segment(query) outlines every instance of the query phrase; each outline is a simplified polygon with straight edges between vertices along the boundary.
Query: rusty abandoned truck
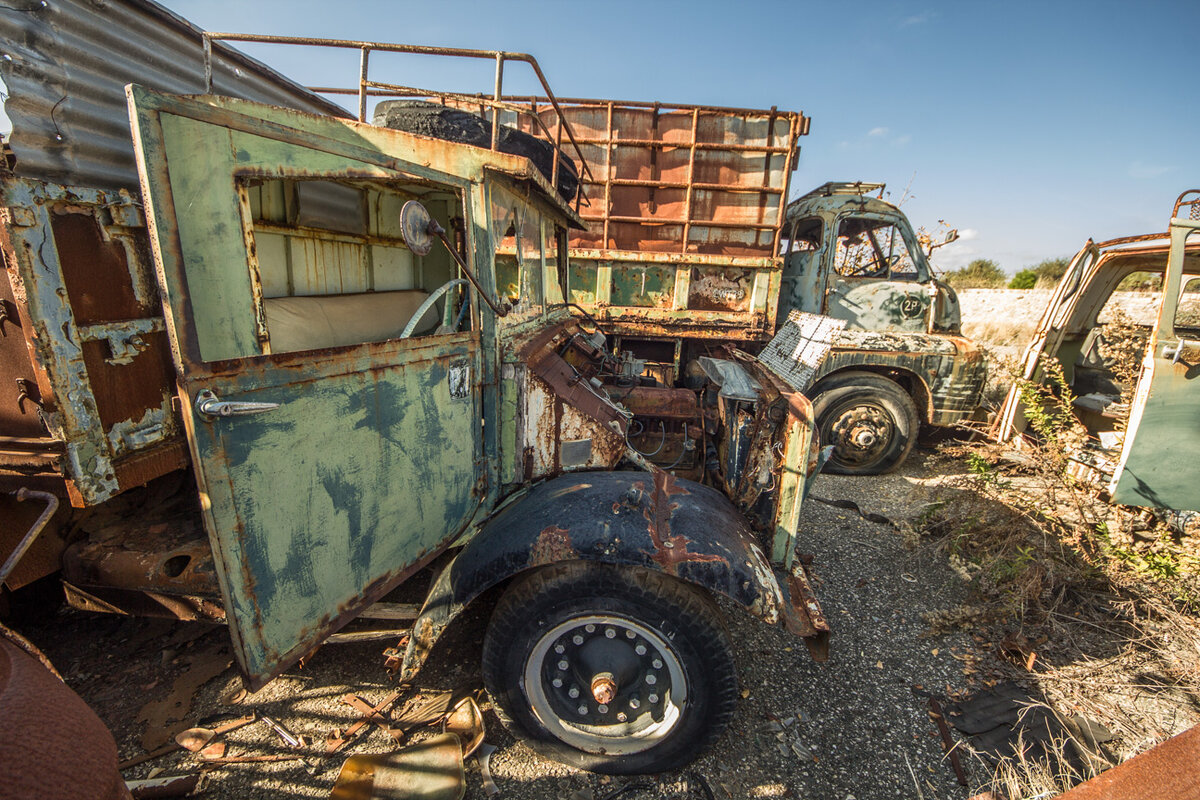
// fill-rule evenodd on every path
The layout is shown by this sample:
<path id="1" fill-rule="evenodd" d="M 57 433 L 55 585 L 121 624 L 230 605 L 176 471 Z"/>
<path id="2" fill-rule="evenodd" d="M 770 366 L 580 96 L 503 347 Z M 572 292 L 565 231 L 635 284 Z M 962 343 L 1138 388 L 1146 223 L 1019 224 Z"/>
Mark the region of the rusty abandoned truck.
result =
<path id="1" fill-rule="evenodd" d="M 645 773 L 683 763 L 703 751 L 730 719 L 738 692 L 732 649 L 713 596 L 798 635 L 823 659 L 829 630 L 796 552 L 799 508 L 819 461 L 810 402 L 746 353 L 730 348 L 686 363 L 687 385 L 647 377 L 645 359 L 609 331 L 609 321 L 571 314 L 563 290 L 572 271 L 567 230 L 582 230 L 560 150 L 517 135 L 524 156 L 505 151 L 515 136 L 492 122 L 490 143 L 465 144 L 365 124 L 368 55 L 380 50 L 492 59 L 499 81 L 505 63 L 527 63 L 553 98 L 534 58 L 518 54 L 341 42 L 363 53 L 359 120 L 148 1 L 113 0 L 103 5 L 64 2 L 0 18 L 12 135 L 5 144 L 0 232 L 0 366 L 8 397 L 0 405 L 0 581 L 13 589 L 59 573 L 69 603 L 82 609 L 225 622 L 246 685 L 258 689 L 397 589 L 416 587 L 424 599 L 403 649 L 399 680 L 409 684 L 441 633 L 475 598 L 501 589 L 482 648 L 484 683 L 516 732 L 551 757 L 594 770 Z M 684 435 L 668 471 L 649 463 L 636 434 L 669 429 Z"/>
<path id="2" fill-rule="evenodd" d="M 953 289 L 936 279 L 928 255 L 956 235 L 923 248 L 904 213 L 882 198 L 883 184 L 829 182 L 787 204 L 799 137 L 809 132 L 809 119 L 797 112 L 573 98 L 558 101 L 579 146 L 578 176 L 593 202 L 579 208 L 588 228 L 570 232 L 569 300 L 614 333 L 614 343 L 646 362 L 648 371 L 669 383 L 682 378 L 693 359 L 730 342 L 754 354 L 782 330 L 793 311 L 826 316 L 845 324 L 808 385 L 794 385 L 812 399 L 822 444 L 835 447 L 826 470 L 852 474 L 884 473 L 904 462 L 921 425 L 950 426 L 967 419 L 979 404 L 987 372 L 982 350 L 961 335 L 960 308 Z M 562 137 L 554 122 L 555 106 L 538 97 L 509 97 L 528 112 L 500 111 L 503 121 L 551 141 Z M 645 431 L 637 446 L 658 447 L 660 431 Z M 668 464 L 680 442 L 667 438 Z M 376 122 L 386 122 L 386 101 L 377 109 Z"/>
<path id="3" fill-rule="evenodd" d="M 1167 232 L 1126 237 L 1095 243 L 1089 240 L 1074 258 L 1052 294 L 1021 364 L 1025 381 L 1048 387 L 1057 397 L 1047 404 L 1070 402 L 1071 412 L 1088 435 L 1068 452 L 1072 474 L 1103 486 L 1113 502 L 1170 511 L 1200 511 L 1196 450 L 1200 437 L 1200 222 L 1200 190 L 1188 190 L 1175 201 Z M 1004 441 L 1038 434 L 1024 403 L 1032 399 L 1016 385 L 1008 394 L 997 424 L 997 437 Z M 1139 283 L 1142 312 L 1135 316 L 1121 310 L 1118 288 Z M 1061 367 L 1061 382 L 1047 367 L 1048 361 Z"/>

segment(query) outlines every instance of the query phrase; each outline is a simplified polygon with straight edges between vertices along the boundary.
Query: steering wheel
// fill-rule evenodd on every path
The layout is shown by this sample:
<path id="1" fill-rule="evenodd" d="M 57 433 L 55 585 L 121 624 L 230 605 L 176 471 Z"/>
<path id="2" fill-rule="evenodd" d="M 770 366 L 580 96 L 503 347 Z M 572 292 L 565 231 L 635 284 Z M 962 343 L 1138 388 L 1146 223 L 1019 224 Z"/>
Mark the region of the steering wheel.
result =
<path id="1" fill-rule="evenodd" d="M 468 283 L 465 279 L 457 278 L 449 281 L 440 286 L 425 299 L 407 323 L 403 331 L 398 338 L 403 339 L 409 338 L 430 308 L 445 294 L 451 289 L 457 286 L 464 285 Z"/>

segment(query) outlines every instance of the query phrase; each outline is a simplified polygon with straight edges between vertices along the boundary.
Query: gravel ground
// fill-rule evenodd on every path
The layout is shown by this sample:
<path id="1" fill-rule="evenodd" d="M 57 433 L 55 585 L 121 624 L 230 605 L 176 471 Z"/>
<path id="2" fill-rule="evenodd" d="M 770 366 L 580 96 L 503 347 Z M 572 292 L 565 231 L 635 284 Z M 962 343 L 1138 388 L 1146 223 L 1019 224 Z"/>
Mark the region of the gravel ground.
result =
<path id="1" fill-rule="evenodd" d="M 648 783 L 645 788 L 627 790 L 622 797 L 702 797 L 695 774 L 703 777 L 717 798 L 966 798 L 971 792 L 957 784 L 922 692 L 942 693 L 962 686 L 962 673 L 954 655 L 968 647 L 965 634 L 929 636 L 920 614 L 961 604 L 965 589 L 941 559 L 904 548 L 898 533 L 847 510 L 811 501 L 806 506 L 799 551 L 815 555 L 812 571 L 818 595 L 834 629 L 829 662 L 814 664 L 801 641 L 727 606 L 725 611 L 735 644 L 743 696 L 729 730 L 710 751 L 682 771 L 649 779 L 604 778 L 543 760 L 512 738 L 487 711 L 488 741 L 499 747 L 490 764 L 503 797 L 599 799 L 627 783 Z M 178 677 L 200 663 L 222 672 L 192 695 L 186 691 L 176 715 L 192 724 L 211 725 L 258 710 L 321 747 L 329 731 L 350 725 L 359 715 L 340 699 L 351 691 L 374 704 L 394 688 L 382 665 L 381 643 L 328 646 L 256 694 L 237 699 L 238 678 L 221 661 L 230 660 L 224 631 L 191 624 L 97 616 L 62 609 L 51 619 L 16 626 L 45 651 L 72 686 L 111 727 L 124 759 L 153 748 L 155 734 L 138 715 L 149 702 L 166 700 Z M 327 797 L 343 757 L 339 753 L 313 775 L 298 761 L 225 765 L 206 774 L 204 796 L 214 798 Z M 900 473 L 882 478 L 820 477 L 813 492 L 827 499 L 854 499 L 864 510 L 905 517 L 920 501 L 928 456 L 918 450 Z M 489 609 L 480 608 L 449 632 L 418 681 L 420 693 L 480 685 L 478 650 Z M 228 755 L 289 754 L 264 723 L 257 722 L 227 735 Z M 127 770 L 126 778 L 144 777 L 156 766 L 170 775 L 199 768 L 198 757 L 178 752 Z M 375 728 L 348 752 L 389 751 L 392 740 Z M 467 763 L 468 799 L 485 797 L 473 758 Z"/>

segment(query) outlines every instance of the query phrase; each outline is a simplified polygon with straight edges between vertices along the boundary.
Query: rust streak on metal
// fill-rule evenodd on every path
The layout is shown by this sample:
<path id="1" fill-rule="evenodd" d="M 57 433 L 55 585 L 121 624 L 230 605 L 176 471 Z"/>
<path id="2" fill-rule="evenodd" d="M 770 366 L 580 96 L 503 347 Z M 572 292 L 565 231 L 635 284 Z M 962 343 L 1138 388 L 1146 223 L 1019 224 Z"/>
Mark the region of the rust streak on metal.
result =
<path id="1" fill-rule="evenodd" d="M 666 573 L 678 576 L 678 565 L 687 562 L 725 562 L 725 558 L 714 554 L 701 554 L 689 552 L 688 547 L 690 540 L 681 533 L 672 534 L 671 519 L 674 511 L 679 505 L 671 501 L 672 496 L 689 494 L 686 488 L 678 485 L 673 474 L 657 468 L 653 473 L 654 489 L 643 512 L 648 524 L 648 532 L 656 551 L 649 557 L 661 566 Z M 642 489 L 644 497 L 644 483 Z"/>

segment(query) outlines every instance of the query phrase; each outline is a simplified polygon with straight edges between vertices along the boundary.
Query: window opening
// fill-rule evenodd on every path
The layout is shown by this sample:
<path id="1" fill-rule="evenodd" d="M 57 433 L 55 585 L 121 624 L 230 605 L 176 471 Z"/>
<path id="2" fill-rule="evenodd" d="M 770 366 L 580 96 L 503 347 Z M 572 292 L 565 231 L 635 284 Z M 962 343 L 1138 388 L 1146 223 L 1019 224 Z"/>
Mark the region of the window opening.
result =
<path id="1" fill-rule="evenodd" d="M 257 270 L 261 293 L 260 336 L 265 352 L 280 353 L 353 345 L 399 338 L 411 320 L 418 315 L 411 337 L 445 334 L 470 326 L 470 315 L 461 313 L 466 296 L 460 284 L 438 291 L 459 275 L 457 265 L 441 248 L 419 257 L 405 246 L 400 227 L 400 210 L 406 201 L 418 198 L 445 227 L 464 213 L 459 194 L 451 189 L 420 184 L 383 184 L 373 181 L 343 181 L 254 178 L 242 180 L 241 189 L 248 227 L 255 243 L 251 266 Z"/>

